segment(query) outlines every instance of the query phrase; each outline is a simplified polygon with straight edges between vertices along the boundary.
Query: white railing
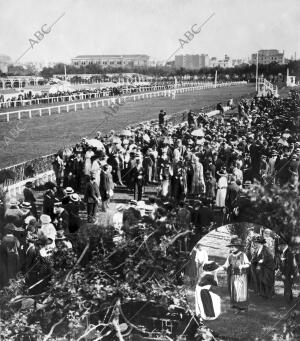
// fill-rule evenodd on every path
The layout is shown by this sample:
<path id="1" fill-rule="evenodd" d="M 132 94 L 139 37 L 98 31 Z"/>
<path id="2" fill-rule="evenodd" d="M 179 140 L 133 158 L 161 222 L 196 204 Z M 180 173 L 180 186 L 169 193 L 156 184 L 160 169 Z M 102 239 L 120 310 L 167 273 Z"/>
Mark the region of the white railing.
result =
<path id="1" fill-rule="evenodd" d="M 28 178 L 24 180 L 19 181 L 15 183 L 8 184 L 4 187 L 7 189 L 9 198 L 16 198 L 23 193 L 24 187 L 25 189 L 25 184 L 29 181 L 33 182 L 35 186 L 40 186 L 44 184 L 49 181 L 54 182 L 55 182 L 55 175 L 53 170 L 49 170 L 42 173 L 38 174 L 37 174 L 32 178 Z M 209 117 L 215 116 L 221 112 L 218 110 L 214 110 L 205 114 Z M 224 111 L 226 111 L 230 109 L 230 107 L 224 107 Z"/>
<path id="2" fill-rule="evenodd" d="M 277 96 L 278 94 L 278 87 L 274 85 L 270 82 L 268 81 L 264 78 L 259 78 L 258 81 L 258 95 L 261 96 L 261 95 L 266 96 L 268 92 L 271 92 L 272 94 Z"/>
<path id="3" fill-rule="evenodd" d="M 68 112 L 72 110 L 76 111 L 94 107 L 105 106 L 105 105 L 109 106 L 113 104 L 120 103 L 118 104 L 124 103 L 128 100 L 136 101 L 136 100 L 153 98 L 154 97 L 170 97 L 174 94 L 206 89 L 216 88 L 234 85 L 245 84 L 245 81 L 238 82 L 231 82 L 214 84 L 212 83 L 203 83 L 199 85 L 177 88 L 171 88 L 165 89 L 165 87 L 160 86 L 154 87 L 155 91 L 147 92 L 140 92 L 125 96 L 110 97 L 93 100 L 82 102 L 75 102 L 71 103 L 63 104 L 56 106 L 33 108 L 25 110 L 22 109 L 8 112 L 0 113 L 0 117 L 2 116 L 6 116 L 6 121 L 10 122 L 11 117 L 21 120 L 23 116 L 27 116 L 30 120 L 34 114 L 41 116 L 46 113 L 50 116 L 54 113 L 61 114 L 63 111 Z M 153 86 L 148 88 L 153 90 Z M 164 90 L 159 90 L 160 88 L 164 88 Z"/>
<path id="4" fill-rule="evenodd" d="M 5 108 L 21 106 L 29 105 L 44 104 L 48 104 L 58 102 L 78 100 L 83 100 L 95 98 L 105 97 L 109 97 L 109 91 L 102 91 L 102 95 L 99 91 L 97 92 L 89 93 L 83 94 L 85 93 L 77 94 L 75 93 L 70 95 L 54 96 L 50 96 L 38 98 L 25 99 L 1 101 L 0 104 L 0 108 Z M 162 90 L 167 88 L 169 89 L 175 86 L 169 85 L 167 86 L 157 86 L 147 87 L 143 86 L 138 92 L 142 92 Z M 123 89 L 121 93 L 133 93 L 135 89 L 131 88 L 129 89 Z M 186 83 L 185 86 L 195 86 L 195 83 Z"/>

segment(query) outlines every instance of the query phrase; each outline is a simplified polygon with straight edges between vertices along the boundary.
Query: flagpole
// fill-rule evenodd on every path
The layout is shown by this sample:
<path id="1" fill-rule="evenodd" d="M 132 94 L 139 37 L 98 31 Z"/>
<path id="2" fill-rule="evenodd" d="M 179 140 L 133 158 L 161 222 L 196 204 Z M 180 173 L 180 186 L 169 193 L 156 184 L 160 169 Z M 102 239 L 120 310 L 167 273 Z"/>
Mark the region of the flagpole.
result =
<path id="1" fill-rule="evenodd" d="M 258 90 L 258 52 L 257 50 L 256 65 L 256 93 Z"/>

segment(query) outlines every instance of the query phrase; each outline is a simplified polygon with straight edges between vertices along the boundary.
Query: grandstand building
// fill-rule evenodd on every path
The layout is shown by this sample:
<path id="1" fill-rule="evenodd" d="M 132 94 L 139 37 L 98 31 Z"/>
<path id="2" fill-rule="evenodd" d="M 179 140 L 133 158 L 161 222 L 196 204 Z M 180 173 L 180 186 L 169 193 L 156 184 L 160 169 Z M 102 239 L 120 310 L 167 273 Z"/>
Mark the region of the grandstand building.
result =
<path id="1" fill-rule="evenodd" d="M 11 64 L 11 58 L 8 56 L 4 55 L 0 55 L 0 72 L 5 73 L 9 72 L 8 71 L 8 65 Z"/>
<path id="2" fill-rule="evenodd" d="M 149 61 L 149 55 L 142 55 L 138 54 L 136 55 L 80 55 L 72 59 L 72 64 L 76 67 L 86 66 L 92 64 L 96 64 L 104 68 L 109 67 L 121 67 L 125 68 L 132 67 L 148 67 L 150 62 Z"/>

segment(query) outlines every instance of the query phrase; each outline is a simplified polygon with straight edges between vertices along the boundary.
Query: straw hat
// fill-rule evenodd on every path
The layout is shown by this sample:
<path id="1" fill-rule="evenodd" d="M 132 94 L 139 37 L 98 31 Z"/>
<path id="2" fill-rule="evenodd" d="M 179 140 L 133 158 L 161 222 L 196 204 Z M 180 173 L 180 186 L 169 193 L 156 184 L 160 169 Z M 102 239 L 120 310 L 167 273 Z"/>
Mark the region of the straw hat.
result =
<path id="1" fill-rule="evenodd" d="M 74 189 L 73 191 L 72 187 L 67 187 L 65 190 L 66 194 L 69 195 L 74 193 Z"/>

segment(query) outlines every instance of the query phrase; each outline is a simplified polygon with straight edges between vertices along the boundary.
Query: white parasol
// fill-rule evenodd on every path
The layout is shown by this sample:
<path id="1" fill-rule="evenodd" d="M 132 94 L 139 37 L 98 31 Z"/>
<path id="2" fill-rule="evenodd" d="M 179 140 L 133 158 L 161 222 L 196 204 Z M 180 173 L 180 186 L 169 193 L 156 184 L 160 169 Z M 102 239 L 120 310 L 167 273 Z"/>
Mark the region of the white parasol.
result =
<path id="1" fill-rule="evenodd" d="M 132 136 L 132 134 L 130 130 L 124 130 L 119 134 L 122 136 L 128 137 Z"/>
<path id="2" fill-rule="evenodd" d="M 198 130 L 194 130 L 191 134 L 193 136 L 200 137 L 204 137 L 205 135 L 204 131 L 202 130 L 204 129 L 196 129 Z"/>
<path id="3" fill-rule="evenodd" d="M 104 146 L 102 142 L 96 139 L 88 139 L 90 140 L 86 140 L 86 142 L 89 146 L 97 148 L 97 150 L 105 150 Z"/>

